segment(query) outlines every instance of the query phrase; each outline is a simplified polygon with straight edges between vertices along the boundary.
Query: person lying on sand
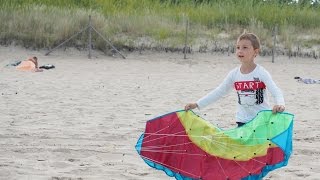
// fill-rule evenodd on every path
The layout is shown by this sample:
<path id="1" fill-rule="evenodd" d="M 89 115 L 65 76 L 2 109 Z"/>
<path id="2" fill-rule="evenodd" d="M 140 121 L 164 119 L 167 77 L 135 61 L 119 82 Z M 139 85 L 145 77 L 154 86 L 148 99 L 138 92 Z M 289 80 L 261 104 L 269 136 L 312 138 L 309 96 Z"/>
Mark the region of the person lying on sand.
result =
<path id="1" fill-rule="evenodd" d="M 24 71 L 42 72 L 44 70 L 40 69 L 39 70 L 38 63 L 38 58 L 34 56 L 35 57 L 31 57 L 23 61 L 21 61 L 21 62 L 16 68 L 16 69 Z"/>

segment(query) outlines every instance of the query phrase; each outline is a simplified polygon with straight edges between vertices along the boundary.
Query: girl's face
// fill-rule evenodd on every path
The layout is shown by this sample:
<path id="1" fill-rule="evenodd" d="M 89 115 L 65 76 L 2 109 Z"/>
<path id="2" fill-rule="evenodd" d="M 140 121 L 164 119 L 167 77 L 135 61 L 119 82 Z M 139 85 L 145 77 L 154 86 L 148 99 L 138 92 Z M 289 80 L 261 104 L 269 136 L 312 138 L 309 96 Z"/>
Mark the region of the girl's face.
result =
<path id="1" fill-rule="evenodd" d="M 243 39 L 243 40 L 238 41 L 236 47 L 236 55 L 239 60 L 243 63 L 249 63 L 253 62 L 255 57 L 258 55 L 259 49 L 254 49 L 250 40 Z"/>

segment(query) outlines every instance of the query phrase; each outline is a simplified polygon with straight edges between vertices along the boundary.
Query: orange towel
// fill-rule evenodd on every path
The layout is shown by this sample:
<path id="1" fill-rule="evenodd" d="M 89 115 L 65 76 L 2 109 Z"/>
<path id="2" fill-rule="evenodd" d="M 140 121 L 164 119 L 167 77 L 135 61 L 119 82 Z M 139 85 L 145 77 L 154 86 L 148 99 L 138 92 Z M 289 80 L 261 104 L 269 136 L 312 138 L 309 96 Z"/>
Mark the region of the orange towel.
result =
<path id="1" fill-rule="evenodd" d="M 35 65 L 32 61 L 28 60 L 26 61 L 22 61 L 16 68 L 16 69 L 24 71 L 34 71 L 36 69 Z"/>

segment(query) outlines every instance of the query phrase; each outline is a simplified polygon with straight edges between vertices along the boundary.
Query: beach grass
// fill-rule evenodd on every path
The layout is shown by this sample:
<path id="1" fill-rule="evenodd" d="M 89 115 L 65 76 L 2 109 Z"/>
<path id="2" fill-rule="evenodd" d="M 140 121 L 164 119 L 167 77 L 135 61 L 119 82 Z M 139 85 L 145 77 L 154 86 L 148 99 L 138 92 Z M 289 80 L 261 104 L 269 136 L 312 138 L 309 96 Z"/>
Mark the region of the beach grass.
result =
<path id="1" fill-rule="evenodd" d="M 94 27 L 118 46 L 136 48 L 143 47 L 183 47 L 185 39 L 186 22 L 189 21 L 188 44 L 198 46 L 193 43 L 212 45 L 216 41 L 225 42 L 233 41 L 245 29 L 258 34 L 267 47 L 272 46 L 272 31 L 276 26 L 279 44 L 288 49 L 294 48 L 297 44 L 311 48 L 317 46 L 320 39 L 320 5 L 302 4 L 297 3 L 285 4 L 278 1 L 242 0 L 223 1 L 219 0 L 89 0 L 22 0 L 0 0 L 0 21 L 2 22 L 0 38 L 1 45 L 16 44 L 33 48 L 48 48 L 61 42 L 88 25 L 88 15 L 92 16 Z M 85 33 L 78 38 L 69 42 L 68 46 L 79 46 L 87 41 L 87 35 Z M 103 49 L 106 43 L 98 37 L 94 37 L 97 49 Z M 312 40 L 306 37 L 305 31 L 312 34 Z"/>

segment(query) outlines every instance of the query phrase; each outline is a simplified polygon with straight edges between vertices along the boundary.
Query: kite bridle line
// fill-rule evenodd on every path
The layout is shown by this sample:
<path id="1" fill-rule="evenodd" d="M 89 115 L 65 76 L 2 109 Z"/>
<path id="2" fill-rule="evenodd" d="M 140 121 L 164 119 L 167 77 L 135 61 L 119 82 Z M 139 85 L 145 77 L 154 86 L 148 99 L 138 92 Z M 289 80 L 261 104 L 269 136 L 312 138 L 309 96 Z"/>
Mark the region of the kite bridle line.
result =
<path id="1" fill-rule="evenodd" d="M 168 153 L 175 154 L 179 154 L 194 155 L 198 156 L 207 157 L 207 155 L 201 154 L 184 153 L 183 151 L 184 150 L 179 150 L 183 152 L 183 153 L 178 153 L 174 151 L 169 151 L 162 150 L 164 151 L 154 150 L 156 151 L 149 150 L 145 150 L 141 149 L 141 151 L 154 152 Z M 183 171 L 180 169 L 169 165 L 164 163 L 159 162 L 151 158 L 146 157 L 142 155 L 139 155 L 142 157 L 149 160 L 165 166 L 168 167 L 178 170 L 183 173 Z M 262 167 L 258 167 L 257 169 L 253 170 L 250 171 L 245 168 L 235 160 L 231 160 L 234 161 L 241 169 L 249 174 L 253 174 L 251 173 L 261 169 Z M 226 178 L 228 178 L 227 174 L 225 172 L 223 167 L 222 166 L 218 157 L 214 156 L 217 161 L 219 165 L 219 166 L 224 174 Z M 253 158 L 252 160 L 254 161 L 262 164 L 264 165 L 268 164 L 266 162 L 262 162 Z M 187 172 L 185 172 L 184 173 L 191 175 L 196 176 Z M 220 145 L 221 147 L 226 149 L 225 146 Z M 263 148 L 261 148 L 258 152 L 263 150 Z M 238 151 L 233 151 L 236 152 Z M 248 155 L 247 157 L 249 157 Z"/>
<path id="2" fill-rule="evenodd" d="M 188 143 L 175 144 L 171 145 L 153 146 L 149 146 L 141 147 L 140 150 L 146 152 L 167 152 L 171 151 L 174 152 L 174 150 L 158 150 L 156 149 L 171 147 L 180 146 L 190 144 L 194 142 L 186 142 Z M 241 154 L 240 156 L 248 158 L 252 157 L 250 156 L 242 156 L 244 155 L 240 152 L 233 149 L 232 147 L 236 148 L 235 149 L 240 147 L 243 146 L 250 146 L 248 145 L 230 145 L 230 148 L 226 148 L 227 146 L 222 143 L 221 143 L 218 141 L 210 140 L 213 142 L 217 145 L 224 149 L 229 150 L 229 149 L 233 152 L 238 153 L 236 154 Z M 262 147 L 261 145 L 260 150 L 259 150 L 255 152 L 259 152 L 263 151 L 263 145 Z M 256 160 L 254 160 L 263 164 L 265 164 L 266 163 Z M 182 151 L 186 152 L 186 150 L 176 150 L 178 151 Z M 193 155 L 195 154 L 187 153 L 185 154 Z"/>
<path id="3" fill-rule="evenodd" d="M 173 134 L 163 134 L 163 137 L 160 137 L 146 141 L 142 142 L 145 143 L 149 143 L 153 141 L 158 140 L 163 138 L 172 136 L 177 137 L 181 136 L 184 137 L 187 135 L 178 135 L 179 133 L 183 133 L 186 131 L 181 131 Z M 147 137 L 151 137 L 153 135 L 158 135 L 160 134 L 155 134 L 149 133 L 149 136 Z M 141 145 L 143 144 L 138 144 Z"/>
<path id="4" fill-rule="evenodd" d="M 146 138 L 147 137 L 151 140 L 145 141 L 144 141 L 138 144 L 138 145 L 142 145 L 142 143 L 144 143 L 146 144 L 153 141 L 158 140 L 162 138 L 171 137 L 171 136 L 176 137 L 188 137 L 203 138 L 209 140 L 218 144 L 220 142 L 218 141 L 213 140 L 213 138 L 218 139 L 229 139 L 230 137 L 225 136 L 225 133 L 221 132 L 216 133 L 222 136 L 217 136 L 207 135 L 203 136 L 197 135 L 193 135 L 183 134 L 179 135 L 179 133 L 185 133 L 185 130 L 172 134 L 158 134 L 158 132 L 160 132 L 169 127 L 169 126 L 166 127 L 154 133 L 143 133 L 148 135 L 144 137 Z M 250 145 L 246 145 L 230 144 L 229 142 L 229 145 L 235 147 L 250 146 Z M 261 140 L 262 139 L 266 139 L 268 142 L 269 140 L 269 138 L 252 138 L 252 137 L 249 139 L 257 139 Z M 153 139 L 151 139 L 149 138 L 153 136 L 163 136 Z M 257 127 L 264 126 L 268 124 L 269 123 L 265 123 L 265 124 L 258 125 Z M 256 145 L 251 145 L 253 146 L 255 146 Z M 153 147 L 157 148 L 156 146 Z M 223 134 L 224 136 L 221 135 Z"/>
<path id="5" fill-rule="evenodd" d="M 149 158 L 142 155 L 140 155 L 141 157 L 147 160 L 152 161 L 159 164 L 164 166 L 167 167 L 174 169 L 181 172 L 178 172 L 180 175 L 182 171 L 184 173 L 190 175 L 194 177 L 196 177 L 200 179 L 201 179 L 201 176 L 197 175 L 195 175 L 191 173 L 184 171 L 181 169 L 168 165 L 155 160 Z"/>
<path id="6" fill-rule="evenodd" d="M 187 143 L 183 143 L 179 144 L 169 145 L 155 146 L 149 146 L 143 147 L 144 151 L 148 149 L 152 149 L 150 150 L 164 148 L 170 147 L 181 146 L 182 145 L 193 144 L 193 142 L 189 142 Z"/>

